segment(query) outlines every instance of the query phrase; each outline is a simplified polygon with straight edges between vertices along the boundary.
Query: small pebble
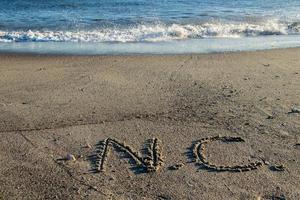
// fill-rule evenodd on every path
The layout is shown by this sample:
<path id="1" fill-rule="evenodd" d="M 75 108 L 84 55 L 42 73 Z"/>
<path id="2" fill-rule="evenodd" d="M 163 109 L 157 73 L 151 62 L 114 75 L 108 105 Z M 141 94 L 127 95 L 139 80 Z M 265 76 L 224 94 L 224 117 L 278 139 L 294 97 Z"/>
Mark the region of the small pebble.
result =
<path id="1" fill-rule="evenodd" d="M 270 162 L 268 161 L 264 161 L 265 166 L 266 165 L 270 165 Z"/>
<path id="2" fill-rule="evenodd" d="M 283 165 L 274 165 L 276 166 L 272 166 L 269 168 L 273 171 L 284 171 L 286 167 Z"/>
<path id="3" fill-rule="evenodd" d="M 262 134 L 269 134 L 270 132 L 266 130 L 262 131 Z"/>
<path id="4" fill-rule="evenodd" d="M 287 132 L 282 130 L 279 132 L 282 137 L 288 137 L 290 134 Z"/>
<path id="5" fill-rule="evenodd" d="M 169 167 L 170 170 L 178 170 L 184 166 L 184 164 L 182 163 L 178 163 L 180 164 L 176 164 L 174 165 Z"/>
<path id="6" fill-rule="evenodd" d="M 99 189 L 95 186 L 89 186 L 90 191 L 91 190 L 93 190 L 97 191 Z"/>
<path id="7" fill-rule="evenodd" d="M 291 110 L 292 113 L 300 113 L 300 109 L 297 107 L 292 107 Z"/>
<path id="8" fill-rule="evenodd" d="M 67 154 L 66 160 L 67 159 L 69 161 L 76 161 L 76 160 L 75 156 L 71 154 Z"/>
<path id="9" fill-rule="evenodd" d="M 300 148 L 300 143 L 297 143 L 293 146 L 296 148 Z"/>
<path id="10" fill-rule="evenodd" d="M 262 200 L 262 198 L 263 197 L 259 196 L 255 199 L 258 200 Z"/>

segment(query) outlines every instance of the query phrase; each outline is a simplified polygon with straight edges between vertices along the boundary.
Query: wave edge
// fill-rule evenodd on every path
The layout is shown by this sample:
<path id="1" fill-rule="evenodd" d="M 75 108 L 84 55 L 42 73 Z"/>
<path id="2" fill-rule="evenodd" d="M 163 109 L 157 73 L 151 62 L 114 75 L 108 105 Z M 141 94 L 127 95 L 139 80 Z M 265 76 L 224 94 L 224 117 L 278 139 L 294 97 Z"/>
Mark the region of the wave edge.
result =
<path id="1" fill-rule="evenodd" d="M 225 38 L 248 37 L 271 35 L 281 35 L 300 34 L 300 22 L 286 23 L 281 23 L 277 21 L 269 21 L 262 24 L 240 23 L 214 23 L 192 24 L 172 24 L 168 25 L 164 24 L 146 25 L 140 25 L 132 27 L 122 28 L 106 28 L 91 30 L 67 31 L 42 31 L 38 30 L 16 31 L 0 31 L 0 42 L 156 42 L 178 40 L 204 38 Z"/>

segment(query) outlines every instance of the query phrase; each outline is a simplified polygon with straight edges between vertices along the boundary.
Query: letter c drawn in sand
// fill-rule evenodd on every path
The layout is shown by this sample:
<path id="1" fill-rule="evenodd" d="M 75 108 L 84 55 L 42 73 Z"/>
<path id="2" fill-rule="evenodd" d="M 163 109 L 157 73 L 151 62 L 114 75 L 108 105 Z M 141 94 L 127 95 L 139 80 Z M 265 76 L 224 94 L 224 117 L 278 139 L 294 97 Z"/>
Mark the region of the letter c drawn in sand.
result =
<path id="1" fill-rule="evenodd" d="M 194 162 L 196 162 L 203 165 L 203 166 L 209 170 L 223 172 L 221 171 L 237 172 L 241 172 L 255 170 L 259 168 L 263 165 L 263 163 L 259 161 L 248 163 L 250 164 L 244 165 L 237 165 L 233 166 L 227 165 L 229 166 L 221 165 L 216 165 L 208 161 L 206 155 L 205 156 L 206 144 L 208 143 L 216 141 L 231 142 L 244 142 L 243 138 L 238 137 L 220 136 L 214 136 L 216 137 L 212 137 L 204 138 L 196 142 L 193 147 L 193 155 L 195 159 Z"/>

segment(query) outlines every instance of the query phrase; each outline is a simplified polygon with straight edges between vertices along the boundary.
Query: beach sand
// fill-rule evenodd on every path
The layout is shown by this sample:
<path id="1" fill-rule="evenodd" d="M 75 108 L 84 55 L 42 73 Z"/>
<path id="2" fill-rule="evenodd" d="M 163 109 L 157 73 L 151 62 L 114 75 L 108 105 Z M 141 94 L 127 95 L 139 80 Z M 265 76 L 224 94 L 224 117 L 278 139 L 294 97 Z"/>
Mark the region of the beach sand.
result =
<path id="1" fill-rule="evenodd" d="M 0 199 L 163 199 L 242 199 L 300 199 L 300 115 L 297 110 L 300 106 L 300 48 L 267 51 L 197 55 L 88 56 L 20 55 L 0 54 Z M 193 145 L 202 138 L 219 136 L 241 137 L 245 142 L 212 141 L 206 144 L 205 154 L 210 163 L 217 165 L 239 166 L 261 161 L 262 166 L 247 172 L 214 170 L 205 166 L 193 156 Z M 143 161 L 141 157 L 145 154 L 145 146 L 151 144 L 151 138 L 158 138 L 163 164 L 154 172 L 148 172 L 144 166 L 138 166 L 134 161 Z M 111 138 L 106 149 L 109 151 L 103 164 L 98 142 Z M 113 140 L 126 143 L 132 151 L 138 151 L 142 155 L 134 160 L 129 151 L 121 148 Z M 73 154 L 77 161 L 65 160 L 68 154 Z M 104 172 L 95 171 L 99 164 L 103 166 Z M 154 151 L 153 161 L 159 156 Z M 180 167 L 170 167 L 178 163 Z"/>

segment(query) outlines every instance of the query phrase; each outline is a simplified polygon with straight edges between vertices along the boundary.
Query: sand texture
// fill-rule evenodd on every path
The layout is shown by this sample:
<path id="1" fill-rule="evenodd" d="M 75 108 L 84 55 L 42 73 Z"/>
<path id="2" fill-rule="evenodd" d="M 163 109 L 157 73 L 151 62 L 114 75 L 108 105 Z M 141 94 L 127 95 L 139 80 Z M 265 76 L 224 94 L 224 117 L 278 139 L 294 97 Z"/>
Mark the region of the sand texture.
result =
<path id="1" fill-rule="evenodd" d="M 201 199 L 207 200 L 234 199 L 240 200 L 285 199 L 300 200 L 300 49 L 287 49 L 253 52 L 199 55 L 97 56 L 12 55 L 6 54 L 0 55 L 0 199 L 108 199 L 125 200 L 129 199 L 164 200 Z"/>

